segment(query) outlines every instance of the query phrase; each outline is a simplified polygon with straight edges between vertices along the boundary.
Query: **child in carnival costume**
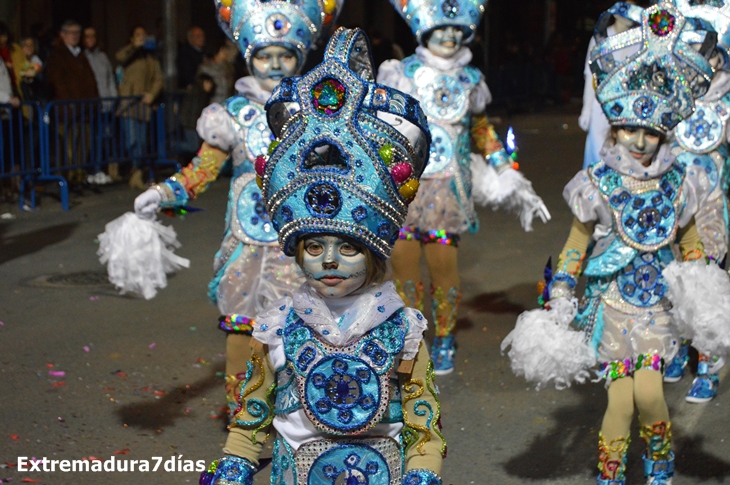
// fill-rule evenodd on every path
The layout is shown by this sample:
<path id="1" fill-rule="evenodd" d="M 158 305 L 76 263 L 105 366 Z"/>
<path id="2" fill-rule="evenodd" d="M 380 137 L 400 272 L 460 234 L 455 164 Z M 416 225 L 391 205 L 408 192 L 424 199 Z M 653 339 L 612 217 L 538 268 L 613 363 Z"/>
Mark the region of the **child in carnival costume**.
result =
<path id="1" fill-rule="evenodd" d="M 571 232 L 559 260 L 555 276 L 546 270 L 545 308 L 523 313 L 501 347 L 509 350 L 513 371 L 542 384 L 554 379 L 558 386 L 570 385 L 572 379 L 583 383 L 589 376 L 587 370 L 598 361 L 608 389 L 608 405 L 599 435 L 599 471 L 597 485 L 625 485 L 626 456 L 634 407 L 638 407 L 641 435 L 646 445 L 643 461 L 647 485 L 670 485 L 674 472 L 674 455 L 671 450 L 672 427 L 663 392 L 662 370 L 678 351 L 682 329 L 705 343 L 714 342 L 714 351 L 727 351 L 730 304 L 730 280 L 716 264 L 707 264 L 695 219 L 707 195 L 708 181 L 704 170 L 688 169 L 678 161 L 665 140 L 668 133 L 694 110 L 694 98 L 705 94 L 714 73 L 708 61 L 715 46 L 715 34 L 697 28 L 702 23 L 683 17 L 677 8 L 666 2 L 647 9 L 627 5 L 623 14 L 641 26 L 608 38 L 605 31 L 612 13 L 603 14 L 596 28 L 596 46 L 590 55 L 598 99 L 611 124 L 613 136 L 602 149 L 602 160 L 577 174 L 562 192 L 574 215 Z M 579 308 L 573 296 L 580 270 L 587 276 L 586 293 Z M 617 64 L 611 53 L 630 45 L 640 46 L 636 54 Z M 675 262 L 674 244 L 687 262 Z M 574 318 L 581 332 L 567 328 Z"/>
<path id="2" fill-rule="evenodd" d="M 151 216 L 160 209 L 167 211 L 181 211 L 216 179 L 225 161 L 230 160 L 234 168 L 227 208 L 225 231 L 220 249 L 215 256 L 214 265 L 215 276 L 209 286 L 209 295 L 222 313 L 218 327 L 227 333 L 227 373 L 229 381 L 246 368 L 247 357 L 241 355 L 246 352 L 255 316 L 273 301 L 292 293 L 304 281 L 293 259 L 285 255 L 278 247 L 276 232 L 266 211 L 259 188 L 256 183 L 254 168 L 257 157 L 266 155 L 273 136 L 267 125 L 264 105 L 282 78 L 293 75 L 301 68 L 310 49 L 314 47 L 319 37 L 331 28 L 343 4 L 343 0 L 300 0 L 296 2 L 270 2 L 263 0 L 229 0 L 216 2 L 219 24 L 228 37 L 237 44 L 252 75 L 236 81 L 237 94 L 227 100 L 224 107 L 216 102 L 205 109 L 197 122 L 197 132 L 204 141 L 198 154 L 186 168 L 136 198 L 135 207 L 136 214 Z"/>
<path id="3" fill-rule="evenodd" d="M 457 259 L 460 236 L 466 231 L 476 232 L 479 225 L 473 202 L 493 205 L 512 206 L 520 212 L 523 226 L 529 232 L 533 216 L 538 215 L 545 221 L 549 219 L 549 213 L 526 179 L 513 169 L 512 153 L 506 151 L 484 115 L 485 107 L 491 100 L 491 94 L 479 69 L 469 66 L 473 54 L 466 45 L 472 40 L 485 9 L 486 0 L 390 0 L 411 28 L 419 44 L 414 55 L 402 60 L 388 60 L 379 68 L 378 81 L 418 98 L 428 118 L 433 140 L 429 164 L 424 173 L 418 196 L 412 205 L 394 251 L 393 261 L 396 283 L 403 298 L 416 308 L 422 307 L 423 291 L 420 270 L 420 258 L 425 255 L 431 279 L 431 290 L 436 336 L 431 350 L 437 375 L 453 372 L 455 348 L 453 331 L 456 321 L 461 295 Z M 471 134 L 480 153 L 473 155 Z"/>
<path id="4" fill-rule="evenodd" d="M 392 282 L 386 282 L 386 262 L 419 184 L 418 179 L 428 159 L 430 138 L 425 116 L 414 98 L 375 82 L 367 37 L 360 31 L 341 28 L 331 38 L 322 64 L 303 76 L 283 80 L 267 104 L 269 124 L 276 138 L 266 163 L 256 166 L 265 202 L 285 254 L 295 257 L 307 280 L 292 296 L 281 299 L 256 318 L 248 367 L 234 387 L 240 404 L 233 414 L 223 459 L 216 460 L 200 479 L 203 485 L 252 484 L 263 442 L 273 426 L 278 436 L 274 444 L 271 483 L 293 485 L 369 484 L 374 485 L 440 485 L 441 460 L 446 447 L 438 425 L 440 412 L 432 366 L 423 338 L 427 323 L 419 311 L 406 307 Z M 300 108 L 293 114 L 286 108 L 293 103 Z"/>
<path id="5" fill-rule="evenodd" d="M 693 115 L 679 124 L 675 129 L 678 159 L 688 169 L 705 169 L 711 185 L 707 201 L 695 215 L 698 231 L 708 257 L 719 263 L 725 261 L 728 248 L 728 172 L 727 167 L 729 151 L 728 142 L 730 138 L 730 3 L 724 2 L 697 4 L 688 0 L 673 0 L 674 5 L 687 17 L 700 19 L 713 27 L 718 36 L 717 48 L 710 61 L 715 73 L 713 80 L 707 93 L 696 102 L 696 108 Z M 718 373 L 724 361 L 699 349 L 698 372 L 686 397 L 687 402 L 700 403 L 710 401 L 717 393 L 719 382 Z M 668 382 L 680 381 L 689 360 L 689 343 L 685 340 L 677 356 L 667 367 L 664 380 Z"/>

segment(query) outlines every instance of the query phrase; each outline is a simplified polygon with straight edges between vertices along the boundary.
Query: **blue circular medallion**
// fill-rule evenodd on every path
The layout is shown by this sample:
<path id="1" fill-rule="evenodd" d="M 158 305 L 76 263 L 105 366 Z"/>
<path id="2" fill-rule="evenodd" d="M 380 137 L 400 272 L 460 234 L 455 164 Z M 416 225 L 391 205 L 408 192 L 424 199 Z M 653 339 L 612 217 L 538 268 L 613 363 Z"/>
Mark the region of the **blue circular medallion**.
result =
<path id="1" fill-rule="evenodd" d="M 620 293 L 626 301 L 635 306 L 642 307 L 649 307 L 658 304 L 665 295 L 667 290 L 667 286 L 662 274 L 662 270 L 658 257 L 653 253 L 642 253 L 635 257 L 633 261 L 626 266 L 619 274 L 616 279 Z"/>
<path id="2" fill-rule="evenodd" d="M 267 243 L 271 243 L 276 241 L 278 236 L 276 231 L 266 210 L 263 198 L 261 192 L 254 179 L 251 179 L 242 189 L 236 201 L 235 209 L 238 226 L 248 237 L 256 241 Z"/>
<path id="3" fill-rule="evenodd" d="M 454 146 L 450 136 L 446 131 L 438 125 L 429 123 L 429 128 L 431 132 L 432 140 L 429 159 L 422 176 L 434 175 L 446 169 L 454 156 Z"/>
<path id="4" fill-rule="evenodd" d="M 365 361 L 356 357 L 341 354 L 328 356 L 321 360 L 310 370 L 305 383 L 305 404 L 321 423 L 338 431 L 354 430 L 368 425 L 378 411 L 381 395 L 379 377 Z"/>
<path id="5" fill-rule="evenodd" d="M 621 231 L 634 242 L 642 246 L 654 246 L 666 244 L 673 236 L 677 218 L 673 204 L 665 195 L 658 191 L 654 190 L 643 193 L 632 195 L 621 211 Z"/>
<path id="6" fill-rule="evenodd" d="M 342 204 L 342 199 L 338 189 L 332 184 L 325 182 L 318 182 L 309 187 L 304 197 L 308 209 L 311 214 L 316 217 L 331 218 L 335 217 L 338 213 Z"/>

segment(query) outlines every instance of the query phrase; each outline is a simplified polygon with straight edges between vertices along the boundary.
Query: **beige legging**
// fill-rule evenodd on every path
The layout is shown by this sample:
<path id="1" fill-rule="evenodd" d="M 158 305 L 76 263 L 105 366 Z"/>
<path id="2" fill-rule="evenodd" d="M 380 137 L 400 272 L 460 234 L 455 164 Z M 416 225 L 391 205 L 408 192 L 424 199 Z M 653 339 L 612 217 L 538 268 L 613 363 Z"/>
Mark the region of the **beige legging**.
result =
<path id="1" fill-rule="evenodd" d="M 669 419 L 669 412 L 664 398 L 662 373 L 654 370 L 643 369 L 635 372 L 634 376 L 621 378 L 611 382 L 608 391 L 608 406 L 604 416 L 601 431 L 608 444 L 621 439 L 628 439 L 634 414 L 634 407 L 638 408 L 641 427 L 650 426 L 658 422 L 668 423 Z M 609 460 L 621 460 L 620 450 L 609 446 Z"/>

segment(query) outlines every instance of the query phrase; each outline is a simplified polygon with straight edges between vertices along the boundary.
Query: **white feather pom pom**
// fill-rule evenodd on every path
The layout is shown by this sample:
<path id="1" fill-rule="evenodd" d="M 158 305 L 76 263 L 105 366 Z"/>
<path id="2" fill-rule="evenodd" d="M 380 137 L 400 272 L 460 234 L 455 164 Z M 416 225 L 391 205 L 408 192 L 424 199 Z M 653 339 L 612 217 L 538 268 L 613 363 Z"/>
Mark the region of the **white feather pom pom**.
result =
<path id="1" fill-rule="evenodd" d="M 586 382 L 590 377 L 589 369 L 595 365 L 596 359 L 594 350 L 586 340 L 585 332 L 573 330 L 569 327 L 577 312 L 577 299 L 558 298 L 549 302 L 550 310 L 540 309 L 525 312 L 520 315 L 514 328 L 501 343 L 502 353 L 510 346 L 512 347 L 507 353 L 511 361 L 511 367 L 515 375 L 525 377 L 528 382 L 535 383 L 538 391 L 553 380 L 557 390 L 570 387 L 573 381 L 580 383 Z"/>
<path id="2" fill-rule="evenodd" d="M 730 349 L 730 279 L 727 273 L 714 264 L 708 264 L 703 261 L 675 262 L 669 264 L 662 273 L 669 286 L 668 296 L 673 305 L 672 312 L 684 336 L 693 340 L 693 345 L 701 352 L 713 355 L 726 355 Z"/>
<path id="3" fill-rule="evenodd" d="M 522 173 L 511 168 L 507 168 L 498 174 L 496 170 L 477 155 L 473 155 L 471 166 L 473 183 L 472 184 L 472 193 L 475 203 L 484 206 L 490 206 L 496 209 L 501 208 L 518 214 L 523 228 L 527 232 L 532 231 L 532 222 L 535 217 L 539 217 L 544 222 L 550 221 L 551 216 L 541 198 L 535 193 L 531 183 Z"/>
<path id="4" fill-rule="evenodd" d="M 149 300 L 155 296 L 158 288 L 165 288 L 167 284 L 166 274 L 172 273 L 182 267 L 189 267 L 190 261 L 174 254 L 173 249 L 180 247 L 174 228 L 165 226 L 155 220 L 142 219 L 134 213 L 129 212 L 107 224 L 104 232 L 98 236 L 101 245 L 97 253 L 101 263 L 106 265 L 110 282 L 120 289 L 122 294 L 130 292 L 140 295 Z"/>

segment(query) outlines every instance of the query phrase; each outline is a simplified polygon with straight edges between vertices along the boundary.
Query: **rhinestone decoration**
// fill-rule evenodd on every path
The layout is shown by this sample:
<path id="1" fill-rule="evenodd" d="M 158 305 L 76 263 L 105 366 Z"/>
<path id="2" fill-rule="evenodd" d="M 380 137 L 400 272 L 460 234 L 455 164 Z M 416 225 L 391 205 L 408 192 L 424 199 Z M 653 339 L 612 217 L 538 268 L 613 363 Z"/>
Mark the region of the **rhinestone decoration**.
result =
<path id="1" fill-rule="evenodd" d="M 312 100 L 314 108 L 319 112 L 328 115 L 333 115 L 341 109 L 345 102 L 346 90 L 343 84 L 332 78 L 328 78 L 316 84 L 312 90 Z"/>
<path id="2" fill-rule="evenodd" d="M 291 29 L 292 24 L 286 16 L 280 13 L 276 13 L 269 16 L 266 21 L 266 27 L 267 31 L 271 36 L 276 37 L 282 37 L 288 34 Z"/>
<path id="3" fill-rule="evenodd" d="M 452 19 L 458 16 L 461 10 L 459 0 L 445 0 L 441 6 L 443 14 L 447 17 Z"/>
<path id="4" fill-rule="evenodd" d="M 649 18 L 649 25 L 653 33 L 658 36 L 662 37 L 666 36 L 672 32 L 674 29 L 676 18 L 667 11 L 662 9 L 651 14 Z"/>
<path id="5" fill-rule="evenodd" d="M 654 111 L 656 106 L 654 102 L 649 98 L 644 96 L 637 99 L 634 103 L 633 109 L 636 115 L 642 118 L 650 118 Z"/>
<path id="6" fill-rule="evenodd" d="M 725 0 L 689 0 L 689 6 L 708 6 L 717 8 L 721 8 L 725 6 Z"/>
<path id="7" fill-rule="evenodd" d="M 340 210 L 342 202 L 339 192 L 333 185 L 326 183 L 316 183 L 310 187 L 305 196 L 308 208 L 311 214 L 318 217 L 325 217 L 330 218 L 335 216 Z"/>

